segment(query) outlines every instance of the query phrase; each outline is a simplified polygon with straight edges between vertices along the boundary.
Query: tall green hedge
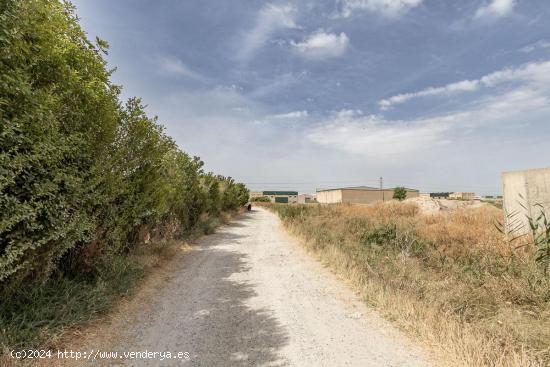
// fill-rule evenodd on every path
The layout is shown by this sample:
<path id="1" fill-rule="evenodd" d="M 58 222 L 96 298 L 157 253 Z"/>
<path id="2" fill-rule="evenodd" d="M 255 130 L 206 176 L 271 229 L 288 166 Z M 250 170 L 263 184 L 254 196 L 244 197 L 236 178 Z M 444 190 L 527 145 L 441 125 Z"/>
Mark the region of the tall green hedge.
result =
<path id="1" fill-rule="evenodd" d="M 0 0 L 0 293 L 9 293 L 12 288 L 44 281 L 55 272 L 84 269 L 83 263 L 90 264 L 97 257 L 126 251 L 136 243 L 137 231 L 144 226 L 154 227 L 171 220 L 177 222 L 183 231 L 192 229 L 203 213 L 217 214 L 221 211 L 234 209 L 246 203 L 248 195 L 246 187 L 228 178 L 203 172 L 203 161 L 181 151 L 156 120 L 147 116 L 139 99 L 131 99 L 125 103 L 119 101 L 120 87 L 113 85 L 103 55 L 108 47 L 105 41 L 90 42 L 80 27 L 72 5 L 56 0 Z"/>

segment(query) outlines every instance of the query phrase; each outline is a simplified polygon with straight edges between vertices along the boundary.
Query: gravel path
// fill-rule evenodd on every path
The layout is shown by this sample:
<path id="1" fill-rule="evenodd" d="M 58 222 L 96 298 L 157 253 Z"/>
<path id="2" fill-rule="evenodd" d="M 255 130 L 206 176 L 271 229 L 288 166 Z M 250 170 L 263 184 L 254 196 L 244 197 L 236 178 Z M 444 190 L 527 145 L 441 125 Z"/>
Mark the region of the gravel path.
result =
<path id="1" fill-rule="evenodd" d="M 186 255 L 178 271 L 170 277 L 154 297 L 154 301 L 124 333 L 124 342 L 118 350 L 180 351 L 189 353 L 189 360 L 131 360 L 128 365 L 189 366 L 378 366 L 430 366 L 424 353 L 399 332 L 369 309 L 336 277 L 308 255 L 281 227 L 280 220 L 273 214 L 259 207 L 232 223 L 223 227 L 215 234 L 203 238 L 190 253 Z"/>

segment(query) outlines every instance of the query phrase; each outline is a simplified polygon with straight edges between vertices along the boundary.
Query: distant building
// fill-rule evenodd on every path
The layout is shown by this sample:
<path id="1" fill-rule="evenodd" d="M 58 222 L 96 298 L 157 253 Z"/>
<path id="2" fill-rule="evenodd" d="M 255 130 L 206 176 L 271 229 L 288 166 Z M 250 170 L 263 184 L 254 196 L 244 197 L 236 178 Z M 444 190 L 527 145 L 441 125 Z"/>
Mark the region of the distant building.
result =
<path id="1" fill-rule="evenodd" d="M 297 203 L 298 199 L 298 192 L 296 191 L 263 191 L 261 196 L 263 196 L 267 197 L 274 203 Z"/>
<path id="2" fill-rule="evenodd" d="M 462 200 L 475 200 L 476 198 L 475 193 L 469 192 L 454 192 L 449 195 L 449 199 Z"/>
<path id="3" fill-rule="evenodd" d="M 316 194 L 317 202 L 329 204 L 334 203 L 346 203 L 369 204 L 377 202 L 393 200 L 394 189 L 382 189 L 365 186 L 359 186 L 357 187 L 349 187 L 330 189 L 318 190 Z M 407 194 L 407 198 L 411 198 L 418 197 L 420 194 L 419 190 L 410 189 L 406 189 Z"/>
<path id="4" fill-rule="evenodd" d="M 257 198 L 262 197 L 263 197 L 263 193 L 261 192 L 250 192 L 249 195 L 249 200 L 252 201 Z"/>
<path id="5" fill-rule="evenodd" d="M 313 202 L 315 201 L 314 196 L 309 194 L 300 194 L 299 196 L 298 194 L 298 198 L 297 202 L 300 204 L 303 204 Z"/>

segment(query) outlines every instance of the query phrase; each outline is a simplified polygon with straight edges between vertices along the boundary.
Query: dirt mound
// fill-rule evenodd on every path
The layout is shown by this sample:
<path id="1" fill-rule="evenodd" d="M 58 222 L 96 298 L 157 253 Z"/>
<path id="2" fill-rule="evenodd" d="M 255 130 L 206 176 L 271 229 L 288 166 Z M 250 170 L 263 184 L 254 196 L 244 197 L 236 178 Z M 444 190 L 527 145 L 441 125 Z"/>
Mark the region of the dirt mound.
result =
<path id="1" fill-rule="evenodd" d="M 447 211 L 465 208 L 475 208 L 483 206 L 488 204 L 482 202 L 478 200 L 460 200 L 438 199 L 422 197 L 407 199 L 406 202 L 410 202 L 415 203 L 418 207 L 421 213 L 426 214 L 434 214 L 438 213 L 442 211 Z"/>

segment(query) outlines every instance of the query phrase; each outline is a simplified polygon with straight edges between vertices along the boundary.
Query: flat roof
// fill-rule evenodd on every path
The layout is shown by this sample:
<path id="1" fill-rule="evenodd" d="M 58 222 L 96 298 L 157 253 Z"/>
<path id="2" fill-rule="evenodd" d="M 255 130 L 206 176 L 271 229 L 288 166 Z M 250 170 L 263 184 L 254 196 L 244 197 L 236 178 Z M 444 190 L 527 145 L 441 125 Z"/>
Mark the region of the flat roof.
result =
<path id="1" fill-rule="evenodd" d="M 323 189 L 317 190 L 317 192 L 330 191 L 345 190 L 349 190 L 370 191 L 382 191 L 380 190 L 382 189 L 373 187 L 365 186 L 356 186 L 354 187 L 345 187 L 339 188 Z M 405 188 L 406 191 L 420 191 L 415 189 Z M 383 191 L 389 190 L 393 190 L 396 188 L 384 188 Z"/>
<path id="2" fill-rule="evenodd" d="M 520 170 L 510 171 L 506 171 L 502 172 L 502 176 L 503 175 L 520 174 L 532 172 L 537 172 L 550 171 L 550 167 L 547 167 L 543 168 L 539 168 Z"/>
<path id="3" fill-rule="evenodd" d="M 295 191 L 262 191 L 263 195 L 272 195 L 291 196 L 297 196 L 299 192 Z"/>

